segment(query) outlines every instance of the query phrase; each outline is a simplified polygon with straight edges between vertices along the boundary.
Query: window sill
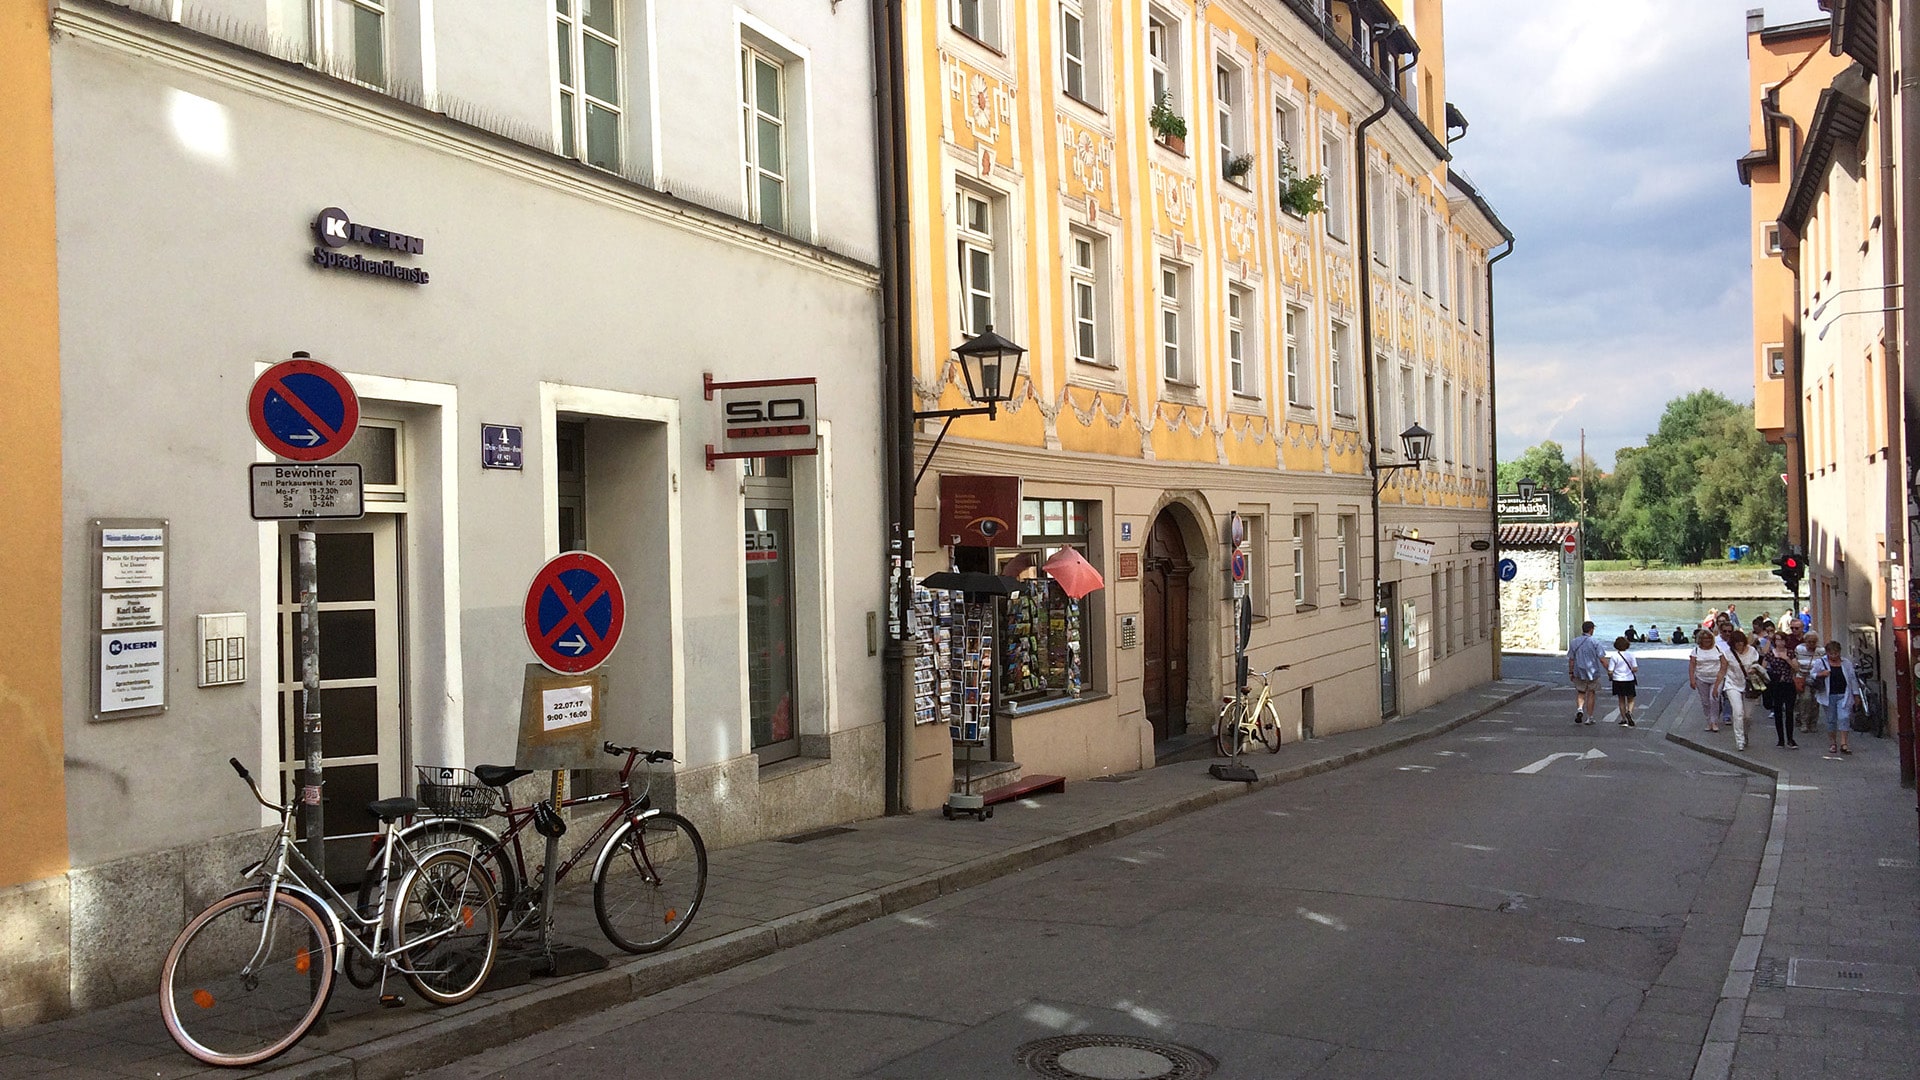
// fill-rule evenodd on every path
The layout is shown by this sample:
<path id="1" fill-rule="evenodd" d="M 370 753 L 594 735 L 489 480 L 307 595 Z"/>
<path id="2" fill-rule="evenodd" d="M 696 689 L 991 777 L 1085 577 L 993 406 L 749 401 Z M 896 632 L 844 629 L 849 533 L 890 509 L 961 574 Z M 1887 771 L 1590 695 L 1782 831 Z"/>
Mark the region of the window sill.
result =
<path id="1" fill-rule="evenodd" d="M 950 23 L 949 28 L 954 34 L 966 41 L 970 42 L 1004 60 L 1006 56 L 1005 52 L 994 44 L 972 34 L 959 26 Z"/>
<path id="2" fill-rule="evenodd" d="M 1358 606 L 1362 601 L 1357 597 L 1347 597 L 1340 600 L 1340 607 L 1351 607 Z"/>
<path id="3" fill-rule="evenodd" d="M 1110 119 L 1106 110 L 1099 105 L 1092 101 L 1074 94 L 1070 91 L 1062 90 L 1060 96 L 1067 101 L 1092 114 L 1104 122 Z"/>
<path id="4" fill-rule="evenodd" d="M 1338 430 L 1358 431 L 1360 427 L 1357 416 L 1335 412 L 1333 426 Z"/>
<path id="5" fill-rule="evenodd" d="M 1173 380 L 1163 380 L 1161 399 L 1166 402 L 1183 405 L 1202 405 L 1198 384 Z"/>
<path id="6" fill-rule="evenodd" d="M 787 758 L 759 766 L 758 779 L 763 783 L 814 770 L 829 765 L 828 759 L 801 756 Z"/>
<path id="7" fill-rule="evenodd" d="M 1184 160 L 1188 158 L 1184 136 L 1168 136 L 1156 134 L 1153 139 L 1154 144 L 1174 155 Z"/>
<path id="8" fill-rule="evenodd" d="M 1083 691 L 1080 696 L 1051 697 L 1022 703 L 1009 703 L 996 709 L 996 715 L 1012 718 L 1017 718 L 1055 711 L 1079 705 L 1107 700 L 1111 696 L 1103 692 Z"/>
<path id="9" fill-rule="evenodd" d="M 1291 422 L 1311 424 L 1317 422 L 1315 411 L 1311 406 L 1298 405 L 1290 402 L 1286 408 L 1286 419 Z"/>
<path id="10" fill-rule="evenodd" d="M 1295 609 L 1295 613 L 1306 613 L 1318 610 L 1319 605 L 1312 603 L 1296 602 Z"/>

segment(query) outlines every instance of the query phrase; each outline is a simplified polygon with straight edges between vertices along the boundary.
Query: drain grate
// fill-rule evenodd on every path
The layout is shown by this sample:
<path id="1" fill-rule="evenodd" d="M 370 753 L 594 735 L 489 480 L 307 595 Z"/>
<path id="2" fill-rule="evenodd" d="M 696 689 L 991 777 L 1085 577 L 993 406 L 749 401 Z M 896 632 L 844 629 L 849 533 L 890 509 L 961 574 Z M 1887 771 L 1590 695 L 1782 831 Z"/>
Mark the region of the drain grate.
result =
<path id="1" fill-rule="evenodd" d="M 1776 959 L 1763 959 L 1756 966 L 1754 985 L 1756 989 L 1778 990 L 1787 988 L 1788 966 L 1786 962 Z"/>
<path id="2" fill-rule="evenodd" d="M 1213 1074 L 1219 1062 L 1203 1052 L 1175 1044 L 1127 1036 L 1085 1034 L 1047 1038 L 1027 1043 L 1015 1049 L 1014 1062 L 1049 1080 L 1198 1080 Z"/>
<path id="3" fill-rule="evenodd" d="M 841 826 L 829 827 L 781 838 L 778 842 L 789 844 L 801 844 L 837 835 L 854 832 L 853 828 Z"/>

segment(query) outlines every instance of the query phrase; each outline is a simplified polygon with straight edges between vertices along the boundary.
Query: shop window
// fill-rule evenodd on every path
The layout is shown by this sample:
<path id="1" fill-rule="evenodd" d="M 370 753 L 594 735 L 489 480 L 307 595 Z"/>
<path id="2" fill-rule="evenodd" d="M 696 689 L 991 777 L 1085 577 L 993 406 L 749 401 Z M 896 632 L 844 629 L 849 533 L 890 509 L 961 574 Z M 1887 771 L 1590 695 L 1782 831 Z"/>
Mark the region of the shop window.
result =
<path id="1" fill-rule="evenodd" d="M 748 459 L 743 485 L 746 497 L 743 543 L 746 582 L 748 695 L 752 747 L 762 765 L 797 755 L 795 603 L 795 554 L 793 520 L 793 487 L 786 457 Z"/>
<path id="2" fill-rule="evenodd" d="M 1073 600 L 1040 566 L 1063 548 L 1071 548 L 1097 566 L 1091 535 L 1098 503 L 1077 500 L 1029 499 L 1022 502 L 1019 548 L 996 549 L 999 571 L 1024 576 L 1029 565 L 1034 571 L 1022 590 L 1008 597 L 1001 607 L 999 674 L 1002 699 L 1019 704 L 1078 697 L 1084 688 L 1092 609 L 1098 592 Z"/>

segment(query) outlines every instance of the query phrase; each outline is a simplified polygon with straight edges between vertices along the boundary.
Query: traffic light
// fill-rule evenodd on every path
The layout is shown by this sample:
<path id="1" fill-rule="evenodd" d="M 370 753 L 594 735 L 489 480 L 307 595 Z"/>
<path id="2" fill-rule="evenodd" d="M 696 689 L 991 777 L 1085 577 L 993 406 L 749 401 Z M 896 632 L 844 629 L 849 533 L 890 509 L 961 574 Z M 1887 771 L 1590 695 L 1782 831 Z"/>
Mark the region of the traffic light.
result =
<path id="1" fill-rule="evenodd" d="M 1776 557 L 1773 573 L 1778 576 L 1790 591 L 1797 596 L 1805 568 L 1804 557 L 1798 547 L 1789 547 Z"/>

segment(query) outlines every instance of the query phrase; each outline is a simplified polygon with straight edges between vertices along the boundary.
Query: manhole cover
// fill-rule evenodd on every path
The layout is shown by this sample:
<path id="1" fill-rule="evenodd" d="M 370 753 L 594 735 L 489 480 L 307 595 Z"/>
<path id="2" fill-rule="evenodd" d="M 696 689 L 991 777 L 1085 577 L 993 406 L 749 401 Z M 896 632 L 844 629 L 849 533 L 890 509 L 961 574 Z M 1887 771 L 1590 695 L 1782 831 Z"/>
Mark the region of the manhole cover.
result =
<path id="1" fill-rule="evenodd" d="M 1791 987 L 1853 990 L 1867 992 L 1913 995 L 1920 994 L 1920 973 L 1913 966 L 1803 959 L 1789 960 L 1787 982 Z"/>
<path id="2" fill-rule="evenodd" d="M 1014 1053 L 1015 1062 L 1044 1077 L 1062 1080 L 1196 1080 L 1212 1075 L 1218 1064 L 1213 1058 L 1197 1050 L 1175 1044 L 1125 1036 L 1088 1034 L 1048 1038 L 1023 1044 Z"/>

